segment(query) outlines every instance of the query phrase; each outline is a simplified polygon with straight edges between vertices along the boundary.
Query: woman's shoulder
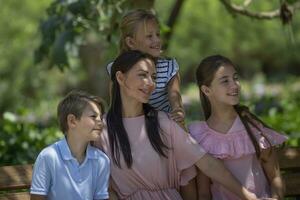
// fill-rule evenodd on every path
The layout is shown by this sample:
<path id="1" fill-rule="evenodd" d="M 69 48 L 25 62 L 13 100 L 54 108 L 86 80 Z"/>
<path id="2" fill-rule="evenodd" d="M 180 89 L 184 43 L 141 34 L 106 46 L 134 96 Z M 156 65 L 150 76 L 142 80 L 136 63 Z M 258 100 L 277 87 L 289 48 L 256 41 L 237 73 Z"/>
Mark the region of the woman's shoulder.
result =
<path id="1" fill-rule="evenodd" d="M 160 124 L 161 127 L 162 124 L 166 124 L 167 122 L 167 124 L 172 123 L 172 119 L 170 117 L 169 113 L 168 113 L 164 111 L 157 111 L 157 114 L 158 120 Z"/>
<path id="2" fill-rule="evenodd" d="M 158 111 L 158 118 L 160 130 L 161 129 L 164 133 L 168 133 L 172 135 L 174 132 L 183 131 L 181 127 L 173 120 L 171 118 L 169 113 L 162 111 Z"/>

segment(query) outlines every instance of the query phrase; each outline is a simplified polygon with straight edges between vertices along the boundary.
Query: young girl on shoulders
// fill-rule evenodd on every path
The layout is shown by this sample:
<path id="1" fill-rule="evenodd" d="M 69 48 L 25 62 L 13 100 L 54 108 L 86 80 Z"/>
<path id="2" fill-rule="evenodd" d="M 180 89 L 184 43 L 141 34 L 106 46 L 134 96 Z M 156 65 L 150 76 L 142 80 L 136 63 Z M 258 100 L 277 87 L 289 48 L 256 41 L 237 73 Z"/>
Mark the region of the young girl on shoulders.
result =
<path id="1" fill-rule="evenodd" d="M 239 104 L 239 99 L 241 90 L 240 86 L 239 77 L 234 64 L 228 58 L 218 55 L 206 57 L 199 65 L 196 73 L 197 83 L 199 87 L 201 103 L 204 113 L 206 121 L 202 121 L 193 123 L 189 126 L 190 133 L 206 151 L 216 158 L 221 159 L 233 175 L 250 191 L 256 194 L 257 197 L 262 198 L 283 199 L 283 184 L 281 176 L 274 146 L 281 144 L 286 140 L 286 137 L 279 134 L 269 127 L 248 110 L 248 108 Z M 201 172 L 197 177 L 198 191 L 200 199 L 229 200 L 238 200 L 239 198 L 234 194 L 226 189 L 218 183 L 210 179 Z"/>
<path id="2" fill-rule="evenodd" d="M 120 26 L 120 53 L 122 53 L 131 50 L 138 50 L 148 54 L 157 59 L 156 64 L 156 71 L 157 75 L 156 80 L 156 87 L 149 100 L 149 104 L 157 110 L 170 113 L 171 118 L 175 121 L 182 127 L 184 127 L 184 119 L 185 115 L 180 94 L 180 87 L 179 66 L 174 58 L 161 58 L 161 48 L 162 44 L 160 34 L 159 22 L 156 16 L 150 11 L 141 9 L 137 9 L 128 13 L 122 18 Z M 111 69 L 112 63 L 107 66 L 108 73 L 111 74 Z"/>

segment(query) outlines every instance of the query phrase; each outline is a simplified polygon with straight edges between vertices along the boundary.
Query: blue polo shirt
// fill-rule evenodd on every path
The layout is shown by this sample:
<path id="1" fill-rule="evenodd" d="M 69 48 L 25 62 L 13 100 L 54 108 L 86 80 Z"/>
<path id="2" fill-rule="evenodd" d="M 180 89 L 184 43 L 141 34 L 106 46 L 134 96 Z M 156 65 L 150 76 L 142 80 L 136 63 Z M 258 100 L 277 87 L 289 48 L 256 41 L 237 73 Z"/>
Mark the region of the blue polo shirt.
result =
<path id="1" fill-rule="evenodd" d="M 30 192 L 32 194 L 43 195 L 47 196 L 47 199 L 54 200 L 79 200 L 108 199 L 108 189 L 110 170 L 110 165 L 108 157 L 102 152 L 100 150 L 89 145 L 87 147 L 85 160 L 80 165 L 72 155 L 68 145 L 66 139 L 64 138 L 42 150 L 35 163 L 32 178 L 32 182 Z"/>

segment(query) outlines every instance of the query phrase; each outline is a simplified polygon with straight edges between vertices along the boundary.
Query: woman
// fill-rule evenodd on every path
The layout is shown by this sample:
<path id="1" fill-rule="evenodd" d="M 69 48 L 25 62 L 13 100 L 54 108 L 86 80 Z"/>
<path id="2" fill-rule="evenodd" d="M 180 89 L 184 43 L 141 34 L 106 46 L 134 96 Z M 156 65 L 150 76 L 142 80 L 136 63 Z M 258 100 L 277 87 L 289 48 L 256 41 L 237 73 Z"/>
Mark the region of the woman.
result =
<path id="1" fill-rule="evenodd" d="M 113 83 L 112 90 L 112 99 L 111 106 L 105 118 L 106 124 L 101 138 L 95 145 L 101 148 L 108 156 L 111 160 L 111 182 L 112 188 L 120 199 L 152 199 L 159 200 L 167 199 L 178 200 L 182 198 L 179 192 L 180 186 L 187 185 L 196 175 L 194 164 L 208 176 L 224 185 L 228 189 L 244 199 L 256 199 L 255 195 L 249 192 L 238 183 L 228 171 L 224 168 L 223 164 L 210 156 L 178 125 L 163 112 L 157 111 L 147 104 L 150 96 L 155 87 L 156 72 L 155 63 L 151 56 L 137 51 L 129 51 L 121 54 L 113 63 L 111 74 L 111 79 Z M 191 196 L 183 196 L 183 198 L 192 199 L 197 195 L 191 194 Z"/>

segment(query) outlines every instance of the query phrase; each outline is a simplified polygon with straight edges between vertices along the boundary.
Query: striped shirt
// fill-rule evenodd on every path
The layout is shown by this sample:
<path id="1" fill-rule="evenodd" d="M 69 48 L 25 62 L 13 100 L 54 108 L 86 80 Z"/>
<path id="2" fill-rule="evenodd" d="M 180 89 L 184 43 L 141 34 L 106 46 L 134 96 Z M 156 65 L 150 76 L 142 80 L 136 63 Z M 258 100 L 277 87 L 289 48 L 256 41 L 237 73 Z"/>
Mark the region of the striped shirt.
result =
<path id="1" fill-rule="evenodd" d="M 168 97 L 168 83 L 176 74 L 179 70 L 179 67 L 177 62 L 174 58 L 172 59 L 165 58 L 161 58 L 157 60 L 156 69 L 157 76 L 156 81 L 156 87 L 149 100 L 149 104 L 157 110 L 168 112 L 172 111 L 171 110 L 171 106 Z M 110 75 L 112 64 L 113 63 L 111 63 L 107 65 L 107 70 L 109 74 Z"/>

